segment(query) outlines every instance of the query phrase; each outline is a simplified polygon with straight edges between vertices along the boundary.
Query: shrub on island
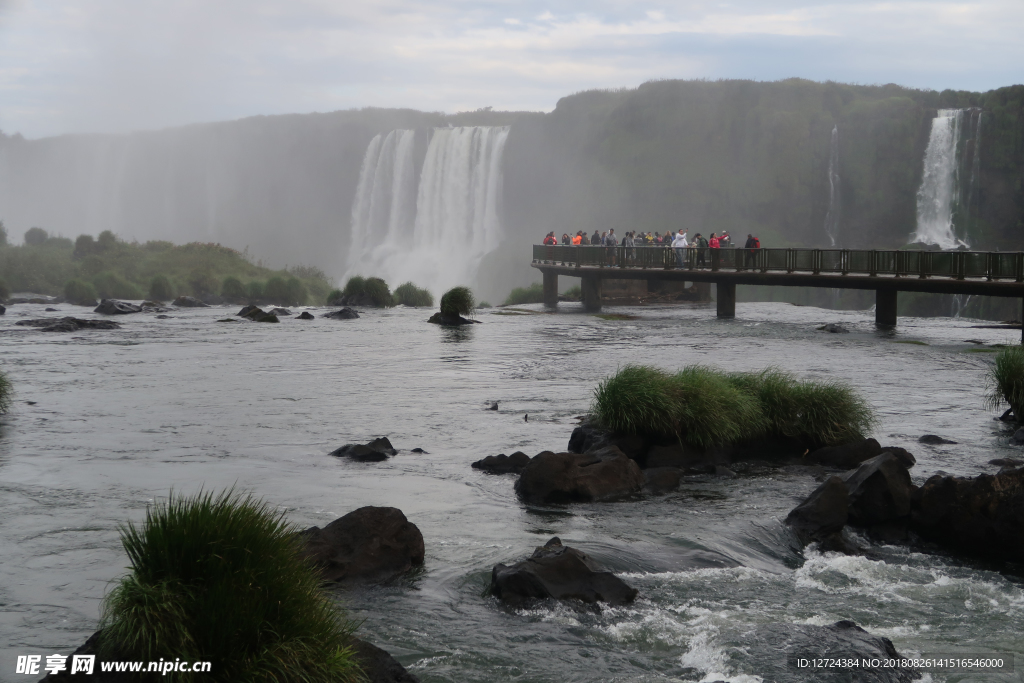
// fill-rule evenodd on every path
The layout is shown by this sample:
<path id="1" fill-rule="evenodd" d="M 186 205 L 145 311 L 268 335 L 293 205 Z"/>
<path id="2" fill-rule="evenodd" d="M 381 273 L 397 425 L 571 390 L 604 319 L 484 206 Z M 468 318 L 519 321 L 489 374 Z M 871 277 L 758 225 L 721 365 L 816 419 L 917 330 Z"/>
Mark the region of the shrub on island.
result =
<path id="1" fill-rule="evenodd" d="M 434 305 L 434 299 L 432 295 L 428 290 L 416 287 L 412 282 L 407 282 L 394 289 L 394 298 L 397 304 L 412 307 L 430 307 Z"/>
<path id="2" fill-rule="evenodd" d="M 0 415 L 7 413 L 11 407 L 12 393 L 12 387 L 7 375 L 0 370 Z"/>
<path id="3" fill-rule="evenodd" d="M 510 293 L 502 305 L 506 306 L 539 303 L 543 303 L 543 287 L 541 283 L 536 282 L 527 287 L 513 288 Z"/>
<path id="4" fill-rule="evenodd" d="M 158 301 L 162 302 L 171 300 L 175 298 L 174 290 L 169 279 L 163 275 L 156 275 L 151 280 L 148 292 L 148 299 L 152 301 Z"/>
<path id="5" fill-rule="evenodd" d="M 993 364 L 989 370 L 989 378 L 990 388 L 988 396 L 988 405 L 993 408 L 998 408 L 1005 403 L 1009 405 L 1017 422 L 1024 422 L 1024 346 L 1013 346 L 1004 348 L 998 353 Z"/>
<path id="6" fill-rule="evenodd" d="M 67 302 L 77 305 L 90 306 L 95 306 L 97 302 L 97 294 L 95 289 L 92 284 L 75 279 L 67 281 L 64 287 L 64 297 Z"/>
<path id="7" fill-rule="evenodd" d="M 364 278 L 360 276 L 354 276 L 348 280 L 341 293 L 341 297 L 333 301 L 333 305 L 358 306 L 376 307 L 381 308 L 395 306 L 395 301 L 387 284 L 383 279 L 375 277 Z"/>
<path id="8" fill-rule="evenodd" d="M 592 414 L 597 424 L 614 432 L 675 439 L 691 447 L 702 449 L 771 436 L 795 437 L 815 446 L 837 445 L 863 438 L 874 422 L 874 415 L 867 403 L 849 386 L 837 381 L 801 381 L 774 367 L 758 373 L 729 373 L 703 366 L 689 366 L 673 374 L 652 367 L 629 365 L 601 383 L 595 391 Z"/>
<path id="9" fill-rule="evenodd" d="M 131 562 L 131 570 L 104 600 L 99 647 L 101 656 L 112 659 L 211 661 L 213 671 L 202 675 L 203 680 L 228 681 L 311 681 L 339 683 L 365 680 L 350 646 L 353 628 L 321 586 L 321 579 L 312 565 L 301 553 L 301 540 L 278 512 L 248 496 L 242 497 L 229 491 L 218 495 L 204 493 L 191 497 L 172 496 L 168 502 L 150 508 L 140 528 L 130 523 L 121 529 L 121 540 Z M 198 680 L 191 674 L 174 674 L 168 680 Z"/>
<path id="10" fill-rule="evenodd" d="M 127 280 L 113 272 L 109 271 L 105 271 L 98 274 L 92 278 L 92 283 L 95 287 L 100 299 L 119 299 L 138 300 L 143 298 L 142 294 L 136 286 Z"/>
<path id="11" fill-rule="evenodd" d="M 472 313 L 475 306 L 475 300 L 471 291 L 467 287 L 459 286 L 449 290 L 442 295 L 440 303 L 440 311 L 429 318 L 428 322 L 444 325 L 463 325 L 476 323 L 477 321 L 462 317 Z"/>
<path id="12" fill-rule="evenodd" d="M 230 303 L 240 304 L 248 302 L 248 294 L 245 286 L 238 277 L 229 276 L 224 279 L 221 288 L 221 295 L 224 300 Z"/>

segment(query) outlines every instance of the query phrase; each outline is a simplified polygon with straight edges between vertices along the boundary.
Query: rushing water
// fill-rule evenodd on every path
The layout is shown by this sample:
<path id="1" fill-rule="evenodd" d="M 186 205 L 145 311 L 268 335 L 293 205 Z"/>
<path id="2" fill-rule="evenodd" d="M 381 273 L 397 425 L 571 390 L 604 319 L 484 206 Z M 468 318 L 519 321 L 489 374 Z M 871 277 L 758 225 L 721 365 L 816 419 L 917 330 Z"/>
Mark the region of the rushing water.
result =
<path id="1" fill-rule="evenodd" d="M 738 304 L 736 320 L 720 322 L 707 307 L 618 308 L 639 320 L 603 320 L 566 305 L 560 315 L 480 312 L 481 325 L 451 330 L 427 324 L 425 310 L 368 311 L 355 321 L 284 319 L 280 325 L 215 322 L 234 310 L 183 310 L 162 321 L 147 313 L 121 317 L 122 330 L 55 335 L 13 325 L 22 315 L 41 316 L 39 306 L 15 305 L 0 320 L 0 363 L 18 388 L 15 410 L 0 421 L 1 680 L 12 680 L 16 654 L 68 654 L 95 629 L 101 597 L 126 564 L 116 527 L 127 520 L 142 520 L 146 505 L 167 495 L 233 487 L 254 492 L 285 511 L 297 525 L 322 525 L 362 505 L 398 506 L 424 532 L 425 569 L 397 585 L 339 593 L 368 639 L 386 648 L 426 682 L 759 681 L 765 663 L 749 632 L 772 623 L 823 624 L 850 618 L 874 634 L 890 637 L 902 653 L 1008 651 L 1024 657 L 1024 592 L 1018 578 L 987 566 L 895 547 L 877 547 L 871 559 L 799 550 L 779 520 L 818 483 L 804 469 L 748 465 L 737 480 L 694 476 L 672 495 L 601 504 L 537 507 L 517 501 L 511 476 L 489 476 L 469 468 L 472 461 L 490 454 L 563 448 L 597 381 L 627 362 L 642 362 L 669 368 L 700 362 L 742 371 L 774 364 L 804 376 L 841 378 L 857 386 L 879 412 L 878 440 L 910 449 L 919 459 L 912 473 L 917 482 L 938 470 L 967 475 L 996 471 L 987 460 L 1020 454 L 984 402 L 984 373 L 992 355 L 967 349 L 1018 341 L 1019 332 L 971 328 L 972 320 L 902 318 L 896 336 L 875 332 L 869 314 L 767 303 Z M 633 606 L 580 611 L 560 604 L 512 611 L 485 594 L 492 565 L 521 559 L 553 535 L 595 556 L 641 591 Z M 402 453 L 384 463 L 360 464 L 327 455 L 334 447 L 387 434 Z M 915 441 L 923 433 L 937 433 L 960 443 L 930 448 Z M 853 332 L 831 335 L 813 329 L 822 322 L 840 322 Z M 932 674 L 932 681 L 965 681 L 960 675 Z M 983 680 L 1020 680 L 1018 673 Z"/>
<path id="2" fill-rule="evenodd" d="M 842 212 L 841 181 L 839 174 L 839 139 L 838 126 L 834 125 L 830 140 L 830 151 L 827 175 L 829 184 L 829 203 L 825 221 L 825 231 L 830 240 L 830 247 L 841 246 L 840 233 L 840 225 Z"/>

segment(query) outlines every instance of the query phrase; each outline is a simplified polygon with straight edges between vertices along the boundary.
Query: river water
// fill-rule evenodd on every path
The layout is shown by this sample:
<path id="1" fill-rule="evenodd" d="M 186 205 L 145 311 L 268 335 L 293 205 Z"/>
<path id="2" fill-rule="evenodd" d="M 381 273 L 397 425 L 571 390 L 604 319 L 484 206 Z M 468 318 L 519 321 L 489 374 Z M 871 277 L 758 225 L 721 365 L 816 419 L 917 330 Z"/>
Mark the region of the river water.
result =
<path id="1" fill-rule="evenodd" d="M 698 362 L 743 371 L 775 365 L 806 377 L 836 377 L 854 384 L 879 412 L 878 441 L 911 449 L 919 462 L 911 473 L 918 484 L 937 470 L 966 475 L 996 471 L 989 459 L 1021 455 L 984 403 L 985 371 L 994 354 L 968 351 L 1019 341 L 1019 332 L 971 328 L 972 320 L 901 318 L 897 334 L 875 332 L 871 314 L 769 303 L 738 304 L 736 320 L 721 322 L 707 306 L 605 309 L 638 319 L 606 320 L 564 303 L 559 314 L 541 314 L 539 306 L 479 312 L 480 325 L 451 330 L 427 324 L 424 310 L 368 311 L 355 321 L 283 319 L 281 325 L 216 322 L 234 309 L 181 310 L 162 320 L 149 313 L 120 317 L 122 330 L 58 334 L 13 325 L 26 316 L 95 315 L 67 305 L 45 315 L 37 305 L 13 305 L 0 320 L 0 365 L 17 387 L 16 406 L 0 423 L 0 681 L 28 679 L 14 674 L 17 654 L 68 654 L 95 629 L 101 597 L 128 564 L 118 541 L 118 524 L 142 520 L 147 505 L 175 493 L 234 488 L 252 492 L 284 510 L 296 526 L 321 525 L 363 505 L 398 506 L 422 531 L 426 546 L 425 568 L 397 585 L 338 593 L 367 639 L 387 649 L 425 682 L 761 681 L 765 655 L 750 639 L 755 627 L 776 623 L 822 625 L 849 618 L 874 634 L 890 637 L 902 654 L 1012 651 L 1024 667 L 1024 588 L 1019 577 L 990 566 L 893 547 L 875 547 L 872 559 L 798 550 L 780 521 L 818 482 L 800 468 L 746 467 L 737 480 L 695 476 L 670 495 L 604 504 L 541 507 L 522 505 L 513 494 L 514 476 L 488 476 L 470 468 L 470 462 L 498 452 L 562 450 L 596 383 L 625 363 L 646 363 L 669 369 Z M 563 605 L 512 611 L 485 594 L 493 564 L 520 560 L 553 535 L 597 558 L 641 591 L 631 607 L 581 611 Z M 402 453 L 384 463 L 363 464 L 330 457 L 333 448 L 386 434 Z M 916 443 L 921 434 L 938 434 L 960 443 L 936 448 Z M 852 333 L 830 334 L 814 330 L 825 322 L 842 322 Z M 968 681 L 962 674 L 934 674 L 924 680 Z M 1018 672 L 968 680 L 1021 680 Z M 778 680 L 808 680 L 794 671 Z"/>

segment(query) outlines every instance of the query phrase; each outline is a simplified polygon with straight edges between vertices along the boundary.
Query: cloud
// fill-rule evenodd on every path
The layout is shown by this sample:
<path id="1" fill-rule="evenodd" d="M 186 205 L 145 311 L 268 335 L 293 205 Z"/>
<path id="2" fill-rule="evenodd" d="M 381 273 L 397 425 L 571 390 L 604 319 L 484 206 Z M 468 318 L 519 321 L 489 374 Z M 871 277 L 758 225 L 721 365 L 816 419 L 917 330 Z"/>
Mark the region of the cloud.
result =
<path id="1" fill-rule="evenodd" d="M 371 106 L 401 106 L 448 111 L 485 106 L 550 110 L 561 96 L 581 89 L 632 86 L 653 78 L 783 78 L 793 76 L 866 82 L 897 82 L 916 87 L 985 89 L 1022 81 L 1024 6 L 1019 0 L 983 0 L 976 2 L 800 2 L 793 0 L 754 0 L 627 3 L 619 0 L 547 3 L 494 0 L 489 2 L 386 0 L 368 3 L 340 3 L 333 0 L 187 0 L 140 2 L 133 0 L 0 0 L 0 128 L 37 136 L 73 131 L 121 131 L 251 115 Z"/>

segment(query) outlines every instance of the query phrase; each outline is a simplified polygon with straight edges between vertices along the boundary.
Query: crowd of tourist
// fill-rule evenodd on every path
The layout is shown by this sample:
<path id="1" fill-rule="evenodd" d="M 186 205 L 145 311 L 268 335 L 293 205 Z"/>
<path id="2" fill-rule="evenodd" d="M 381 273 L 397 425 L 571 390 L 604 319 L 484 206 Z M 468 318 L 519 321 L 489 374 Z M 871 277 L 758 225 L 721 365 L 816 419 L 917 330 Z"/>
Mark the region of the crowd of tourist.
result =
<path id="1" fill-rule="evenodd" d="M 691 240 L 688 236 L 688 231 L 680 229 L 675 233 L 643 232 L 629 231 L 625 233 L 621 240 L 615 235 L 614 229 L 602 232 L 596 230 L 589 237 L 586 231 L 579 231 L 573 236 L 563 232 L 560 242 L 553 231 L 548 233 L 543 240 L 544 245 L 591 246 L 616 247 L 620 245 L 625 248 L 624 257 L 629 261 L 635 261 L 637 257 L 635 246 L 658 246 L 674 249 L 678 267 L 682 268 L 688 260 L 695 267 L 703 267 L 707 265 L 706 258 L 709 254 L 714 263 L 718 263 L 719 253 L 712 251 L 734 247 L 729 232 L 723 232 L 720 236 L 713 232 L 706 238 L 700 233 L 696 233 Z M 742 248 L 746 251 L 743 265 L 751 267 L 756 263 L 757 250 L 761 248 L 759 239 L 750 233 Z M 615 261 L 615 250 L 609 250 L 608 256 L 609 264 Z M 738 255 L 735 264 L 739 266 Z"/>

